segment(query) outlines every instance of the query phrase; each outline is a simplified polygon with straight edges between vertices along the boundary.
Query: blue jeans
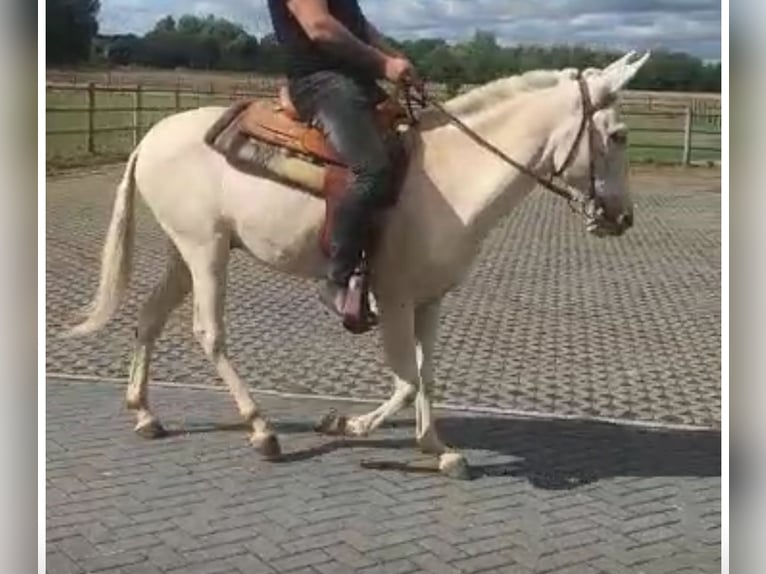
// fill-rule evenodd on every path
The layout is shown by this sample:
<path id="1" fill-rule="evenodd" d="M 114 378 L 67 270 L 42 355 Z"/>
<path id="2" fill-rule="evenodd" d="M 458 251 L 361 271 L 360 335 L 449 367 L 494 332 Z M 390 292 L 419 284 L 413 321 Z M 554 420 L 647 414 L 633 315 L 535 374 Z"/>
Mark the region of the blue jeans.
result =
<path id="1" fill-rule="evenodd" d="M 336 207 L 332 217 L 334 222 L 330 242 L 330 264 L 327 277 L 331 281 L 344 287 L 358 264 L 377 213 L 390 199 L 394 177 L 394 166 L 386 143 L 375 123 L 374 106 L 388 96 L 377 84 L 361 82 L 336 72 L 322 71 L 305 77 L 291 80 L 288 87 L 293 104 L 302 120 L 315 124 L 325 135 L 352 172 L 350 188 Z"/>

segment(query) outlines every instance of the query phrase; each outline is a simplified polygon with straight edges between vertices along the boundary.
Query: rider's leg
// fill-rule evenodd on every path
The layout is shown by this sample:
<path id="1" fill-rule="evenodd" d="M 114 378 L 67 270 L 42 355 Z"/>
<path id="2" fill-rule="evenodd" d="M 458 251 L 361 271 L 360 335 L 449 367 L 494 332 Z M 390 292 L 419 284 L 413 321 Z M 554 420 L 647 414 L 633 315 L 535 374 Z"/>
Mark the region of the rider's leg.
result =
<path id="1" fill-rule="evenodd" d="M 393 179 L 393 168 L 387 147 L 376 125 L 373 111 L 374 105 L 368 92 L 353 80 L 339 74 L 323 72 L 296 86 L 291 86 L 291 94 L 301 114 L 310 116 L 326 135 L 339 154 L 349 166 L 353 175 L 350 188 L 335 208 L 333 231 L 330 241 L 331 253 L 324 299 L 340 313 L 348 280 L 357 265 L 376 212 L 385 202 Z"/>

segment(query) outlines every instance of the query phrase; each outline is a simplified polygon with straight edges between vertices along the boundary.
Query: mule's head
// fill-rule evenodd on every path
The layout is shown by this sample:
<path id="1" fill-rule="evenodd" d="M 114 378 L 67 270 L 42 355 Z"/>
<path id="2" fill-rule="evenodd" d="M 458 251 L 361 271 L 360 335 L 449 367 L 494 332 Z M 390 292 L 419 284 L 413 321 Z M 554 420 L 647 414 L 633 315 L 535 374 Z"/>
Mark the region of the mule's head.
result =
<path id="1" fill-rule="evenodd" d="M 627 126 L 620 121 L 614 106 L 619 92 L 633 77 L 649 58 L 649 52 L 632 63 L 633 51 L 601 70 L 588 69 L 576 83 L 563 82 L 559 89 L 567 116 L 553 132 L 548 143 L 546 157 L 550 159 L 553 172 L 582 194 L 587 227 L 591 233 L 601 236 L 621 234 L 633 225 L 633 206 L 628 187 Z"/>

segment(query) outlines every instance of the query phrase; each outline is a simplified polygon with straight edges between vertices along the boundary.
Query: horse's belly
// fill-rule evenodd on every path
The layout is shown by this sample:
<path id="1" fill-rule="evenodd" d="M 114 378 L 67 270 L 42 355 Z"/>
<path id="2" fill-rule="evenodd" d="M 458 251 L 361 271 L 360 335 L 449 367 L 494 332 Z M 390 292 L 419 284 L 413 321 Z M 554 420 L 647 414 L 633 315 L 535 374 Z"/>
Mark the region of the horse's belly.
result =
<path id="1" fill-rule="evenodd" d="M 286 187 L 273 181 L 255 178 L 232 170 L 225 175 L 223 201 L 224 216 L 231 224 L 239 242 L 258 260 L 275 269 L 304 277 L 317 277 L 323 273 L 325 259 L 319 247 L 319 237 L 325 217 L 325 203 L 307 193 Z"/>

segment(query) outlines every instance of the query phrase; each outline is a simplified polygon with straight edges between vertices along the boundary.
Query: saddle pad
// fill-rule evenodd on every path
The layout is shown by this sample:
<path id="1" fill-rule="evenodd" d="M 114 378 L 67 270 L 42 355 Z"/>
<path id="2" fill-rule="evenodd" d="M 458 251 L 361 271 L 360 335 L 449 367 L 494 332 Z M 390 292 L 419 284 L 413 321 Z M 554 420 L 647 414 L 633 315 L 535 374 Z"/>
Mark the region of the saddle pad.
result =
<path id="1" fill-rule="evenodd" d="M 319 130 L 301 122 L 290 119 L 279 107 L 275 107 L 273 103 L 261 100 L 254 100 L 247 107 L 241 117 L 240 124 L 243 131 L 249 135 L 270 143 L 281 146 L 309 155 L 314 155 L 322 160 L 340 165 L 344 164 L 337 153 Z"/>

